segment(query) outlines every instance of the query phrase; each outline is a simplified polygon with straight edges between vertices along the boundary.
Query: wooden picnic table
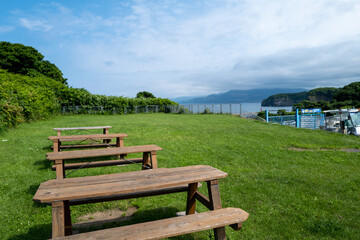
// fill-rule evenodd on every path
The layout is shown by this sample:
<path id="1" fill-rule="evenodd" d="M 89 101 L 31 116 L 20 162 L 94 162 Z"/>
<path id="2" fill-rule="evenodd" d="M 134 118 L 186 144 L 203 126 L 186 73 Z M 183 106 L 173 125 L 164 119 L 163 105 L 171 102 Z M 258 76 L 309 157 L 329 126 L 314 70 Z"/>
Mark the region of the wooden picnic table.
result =
<path id="1" fill-rule="evenodd" d="M 200 165 L 196 166 L 192 166 L 173 168 L 164 168 L 154 169 L 147 171 L 139 171 L 104 175 L 51 180 L 41 183 L 33 199 L 42 203 L 51 203 L 52 207 L 52 237 L 54 238 L 72 234 L 70 210 L 70 205 L 83 204 L 113 200 L 122 199 L 126 199 L 185 191 L 187 191 L 186 214 L 194 214 L 197 200 L 211 210 L 217 210 L 221 209 L 221 204 L 218 180 L 226 177 L 227 173 L 209 166 Z M 225 239 L 225 225 L 230 225 L 235 229 L 240 229 L 242 220 L 247 219 L 248 214 L 241 210 L 241 221 L 239 220 L 239 215 L 230 221 L 226 221 L 216 222 L 225 213 L 217 212 L 221 215 L 214 216 L 212 221 L 207 221 L 207 223 L 199 224 L 200 221 L 204 221 L 203 216 L 199 215 L 200 219 L 197 218 L 186 224 L 198 231 L 214 228 L 216 239 Z M 176 217 L 162 223 L 153 223 L 160 224 L 170 223 L 171 230 L 176 232 L 171 235 L 167 235 L 160 230 L 158 225 L 153 225 L 156 229 L 148 230 L 159 237 L 146 239 L 158 239 L 169 236 L 174 236 L 192 232 L 184 228 L 185 223 L 177 222 L 178 227 L 174 227 L 170 221 L 180 220 Z M 145 238 L 137 238 L 135 233 L 133 237 L 127 238 L 129 234 L 120 230 L 118 232 L 123 232 L 122 237 L 113 233 L 110 228 L 106 233 L 101 233 L 100 236 L 104 236 L 113 235 L 113 239 L 143 239 Z M 208 197 L 197 191 L 199 182 L 206 182 L 208 187 Z M 142 228 L 138 226 L 132 229 L 127 228 L 127 231 L 134 232 L 141 232 Z M 82 239 L 95 238 L 91 232 L 81 238 Z M 190 221 L 190 219 L 184 219 L 185 222 Z M 75 240 L 77 235 L 73 235 Z"/>
<path id="2" fill-rule="evenodd" d="M 103 134 L 109 134 L 109 129 L 113 127 L 111 126 L 93 126 L 91 127 L 77 127 L 61 128 L 53 128 L 53 130 L 57 131 L 57 135 L 59 136 L 61 135 L 61 131 L 72 130 L 88 130 L 99 129 L 103 129 Z"/>
<path id="3" fill-rule="evenodd" d="M 92 167 L 109 166 L 138 163 L 141 163 L 143 170 L 148 169 L 157 169 L 157 151 L 163 150 L 159 146 L 153 145 L 140 145 L 138 146 L 131 146 L 115 148 L 94 149 L 86 150 L 80 150 L 59 152 L 55 152 L 47 153 L 47 160 L 53 161 L 53 168 L 56 172 L 56 178 L 61 179 L 65 177 L 65 170 L 68 169 L 87 168 Z M 67 160 L 72 160 L 84 158 L 101 157 L 105 157 L 107 156 L 113 156 L 120 157 L 120 159 L 87 162 L 75 163 L 71 163 L 65 164 L 64 161 Z M 124 159 L 124 156 L 133 153 L 143 153 L 142 158 Z"/>
<path id="4" fill-rule="evenodd" d="M 62 149 L 84 148 L 105 147 L 115 146 L 116 147 L 122 147 L 124 146 L 123 139 L 129 135 L 122 133 L 118 133 L 116 134 L 99 134 L 83 135 L 51 136 L 48 139 L 53 141 L 53 150 L 54 152 L 58 152 Z M 77 144 L 67 145 L 62 145 L 62 142 L 72 142 L 77 140 Z M 79 144 L 80 142 L 91 141 L 95 142 L 96 143 L 86 144 Z M 116 139 L 116 143 L 115 144 L 111 144 L 111 139 Z M 99 142 L 99 140 L 103 140 L 103 142 Z"/>

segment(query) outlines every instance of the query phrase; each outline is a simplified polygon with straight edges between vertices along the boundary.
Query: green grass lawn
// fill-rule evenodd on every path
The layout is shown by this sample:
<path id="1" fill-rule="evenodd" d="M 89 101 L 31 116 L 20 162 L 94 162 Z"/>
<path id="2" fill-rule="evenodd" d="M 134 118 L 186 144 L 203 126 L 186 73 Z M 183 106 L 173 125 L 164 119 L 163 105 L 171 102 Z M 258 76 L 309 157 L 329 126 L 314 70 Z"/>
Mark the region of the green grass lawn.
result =
<path id="1" fill-rule="evenodd" d="M 55 178 L 55 174 L 50 168 L 51 164 L 45 158 L 45 154 L 50 151 L 51 143 L 46 137 L 57 134 L 51 128 L 58 127 L 94 126 L 111 125 L 110 133 L 127 133 L 129 137 L 124 140 L 125 146 L 149 144 L 156 144 L 164 149 L 157 154 L 159 167 L 174 167 L 203 164 L 215 167 L 228 173 L 228 177 L 219 181 L 223 207 L 239 207 L 251 214 L 241 231 L 237 232 L 227 227 L 227 239 L 360 239 L 360 152 L 346 152 L 339 150 L 346 148 L 360 149 L 360 138 L 327 132 L 293 128 L 253 121 L 227 115 L 138 114 L 129 115 L 91 116 L 87 115 L 71 116 L 60 116 L 47 121 L 42 121 L 24 124 L 0 135 L 0 223 L 0 239 L 48 239 L 51 234 L 51 206 L 33 202 L 32 198 L 41 182 Z M 131 219 L 122 224 L 141 222 L 174 216 L 176 212 L 185 210 L 186 193 L 168 195 L 72 207 L 72 220 L 76 223 L 79 217 L 88 213 L 110 209 L 125 209 L 131 206 L 137 206 L 138 210 Z M 69 177 L 85 176 L 139 170 L 140 166 L 130 165 L 87 169 L 82 169 L 73 173 Z M 211 230 L 174 238 L 175 239 L 210 239 Z M 295 151 L 288 148 L 314 149 L 312 151 Z M 206 211 L 204 207 L 198 204 L 197 211 Z M 206 184 L 200 188 L 206 190 Z"/>

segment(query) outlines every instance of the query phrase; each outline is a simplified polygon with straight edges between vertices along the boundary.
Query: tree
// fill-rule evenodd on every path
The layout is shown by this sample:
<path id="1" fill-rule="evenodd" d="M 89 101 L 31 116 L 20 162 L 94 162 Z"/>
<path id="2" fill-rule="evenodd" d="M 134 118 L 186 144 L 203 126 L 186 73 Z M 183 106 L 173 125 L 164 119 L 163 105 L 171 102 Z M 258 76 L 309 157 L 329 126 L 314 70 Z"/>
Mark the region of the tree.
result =
<path id="1" fill-rule="evenodd" d="M 333 98 L 334 99 L 339 102 L 350 100 L 355 101 L 355 100 L 359 101 L 360 99 L 360 82 L 354 82 L 345 86 L 339 91 L 337 92 Z"/>
<path id="2" fill-rule="evenodd" d="M 12 73 L 16 73 L 29 76 L 39 76 L 43 75 L 65 84 L 67 79 L 63 78 L 62 72 L 53 64 L 46 60 L 43 60 L 44 56 L 40 53 L 33 47 L 27 46 L 20 44 L 15 44 L 8 42 L 1 41 L 0 44 L 0 68 L 4 69 Z"/>
<path id="3" fill-rule="evenodd" d="M 155 98 L 155 97 L 152 93 L 145 91 L 141 91 L 143 92 L 138 92 L 136 96 L 136 98 Z"/>

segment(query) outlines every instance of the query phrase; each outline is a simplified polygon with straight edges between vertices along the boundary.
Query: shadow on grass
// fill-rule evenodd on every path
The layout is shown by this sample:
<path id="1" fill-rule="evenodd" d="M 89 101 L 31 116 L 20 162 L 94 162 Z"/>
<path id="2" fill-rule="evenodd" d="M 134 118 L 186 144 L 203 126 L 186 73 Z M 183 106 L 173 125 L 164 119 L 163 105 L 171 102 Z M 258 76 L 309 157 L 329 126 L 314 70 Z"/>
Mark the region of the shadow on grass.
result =
<path id="1" fill-rule="evenodd" d="M 95 221 L 90 223 L 82 224 L 81 223 L 77 224 L 77 228 L 74 230 L 80 233 L 94 231 L 102 229 L 112 228 L 140 223 L 159 220 L 169 218 L 176 216 L 177 208 L 166 207 L 164 208 L 159 208 L 148 210 L 135 212 L 132 216 L 121 217 L 116 219 L 114 219 L 110 222 L 109 220 L 103 220 Z M 189 234 L 188 235 L 178 236 L 170 239 L 185 240 L 192 240 L 195 238 Z"/>
<path id="2" fill-rule="evenodd" d="M 47 224 L 36 225 L 30 228 L 28 232 L 26 233 L 17 235 L 10 238 L 8 239 L 11 240 L 35 240 L 50 239 L 51 237 L 51 223 Z"/>
<path id="3" fill-rule="evenodd" d="M 52 162 L 48 160 L 44 159 L 42 159 L 34 162 L 34 166 L 35 166 L 40 170 L 47 170 L 51 168 L 52 164 Z"/>

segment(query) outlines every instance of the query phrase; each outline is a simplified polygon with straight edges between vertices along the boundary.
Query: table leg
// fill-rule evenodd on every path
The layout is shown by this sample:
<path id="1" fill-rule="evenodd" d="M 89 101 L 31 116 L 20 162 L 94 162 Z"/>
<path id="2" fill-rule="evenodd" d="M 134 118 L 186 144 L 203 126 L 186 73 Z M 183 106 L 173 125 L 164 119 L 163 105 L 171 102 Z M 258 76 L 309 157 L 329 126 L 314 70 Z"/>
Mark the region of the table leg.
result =
<path id="1" fill-rule="evenodd" d="M 109 129 L 105 128 L 103 130 L 103 134 L 109 134 Z M 109 143 L 109 140 L 104 139 L 103 141 L 104 145 L 105 143 Z"/>
<path id="2" fill-rule="evenodd" d="M 59 140 L 53 140 L 53 152 L 59 152 L 60 149 Z"/>
<path id="3" fill-rule="evenodd" d="M 62 160 L 56 160 L 54 161 L 56 172 L 56 179 L 61 179 L 65 178 L 65 174 L 64 161 Z"/>
<path id="4" fill-rule="evenodd" d="M 149 165 L 150 160 L 149 159 L 149 154 L 148 152 L 144 152 L 143 155 L 142 170 L 146 170 Z"/>
<path id="5" fill-rule="evenodd" d="M 156 156 L 157 152 L 155 151 L 153 151 L 149 154 L 151 154 L 151 167 L 152 169 L 156 169 L 158 168 L 157 159 L 157 154 Z"/>
<path id="6" fill-rule="evenodd" d="M 64 202 L 62 201 L 58 201 L 56 202 L 52 202 L 52 238 L 61 237 L 65 236 L 65 213 Z"/>
<path id="7" fill-rule="evenodd" d="M 186 211 L 186 215 L 193 214 L 195 213 L 196 205 L 196 201 L 195 194 L 197 190 L 198 186 L 198 183 L 190 183 L 188 187 L 187 202 Z"/>
<path id="8" fill-rule="evenodd" d="M 219 189 L 218 180 L 213 180 L 207 182 L 210 204 L 212 208 L 211 210 L 221 209 L 221 202 L 220 193 Z M 220 227 L 222 228 L 218 228 L 214 229 L 214 233 L 215 237 L 216 240 L 226 240 L 225 227 Z"/>
<path id="9" fill-rule="evenodd" d="M 64 201 L 64 206 L 65 222 L 65 234 L 66 236 L 71 235 L 72 235 L 72 230 L 71 213 L 69 201 Z"/>
<path id="10" fill-rule="evenodd" d="M 123 137 L 117 137 L 116 140 L 116 146 L 117 148 L 122 147 L 124 147 Z M 120 159 L 124 159 L 126 155 L 127 154 L 122 154 L 115 157 L 120 157 Z"/>

